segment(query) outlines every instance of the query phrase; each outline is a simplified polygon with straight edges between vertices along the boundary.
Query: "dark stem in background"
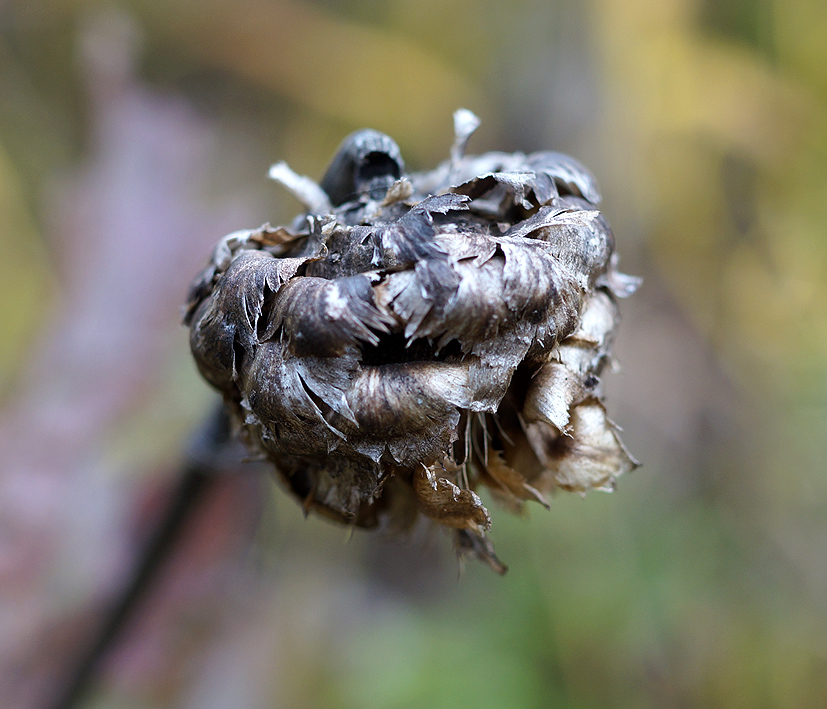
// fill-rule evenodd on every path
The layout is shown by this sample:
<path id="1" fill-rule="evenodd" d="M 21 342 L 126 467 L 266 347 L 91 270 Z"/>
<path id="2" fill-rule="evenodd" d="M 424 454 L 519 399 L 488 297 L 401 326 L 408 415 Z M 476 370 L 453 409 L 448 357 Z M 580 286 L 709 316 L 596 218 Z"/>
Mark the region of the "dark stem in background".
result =
<path id="1" fill-rule="evenodd" d="M 221 454 L 231 440 L 230 423 L 225 408 L 221 404 L 194 436 L 179 474 L 179 479 L 156 528 L 137 560 L 131 577 L 125 585 L 79 662 L 67 679 L 56 699 L 50 706 L 54 709 L 71 709 L 76 706 L 90 686 L 105 657 L 114 647 L 127 623 L 138 609 L 143 598 L 151 587 L 164 563 L 170 556 L 186 524 L 198 507 L 199 502 L 214 484 L 221 467 Z"/>

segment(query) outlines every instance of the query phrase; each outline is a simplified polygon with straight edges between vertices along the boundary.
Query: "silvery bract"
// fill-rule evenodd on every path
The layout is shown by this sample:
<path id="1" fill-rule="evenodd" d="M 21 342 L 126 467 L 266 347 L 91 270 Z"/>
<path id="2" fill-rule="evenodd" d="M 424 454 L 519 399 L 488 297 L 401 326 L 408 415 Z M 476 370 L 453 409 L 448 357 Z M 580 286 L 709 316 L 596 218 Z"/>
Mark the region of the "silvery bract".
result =
<path id="1" fill-rule="evenodd" d="M 616 298 L 631 294 L 637 281 L 615 271 L 614 236 L 596 206 L 600 198 L 592 175 L 575 160 L 557 153 L 465 155 L 465 144 L 479 121 L 468 111 L 457 111 L 451 159 L 431 172 L 407 174 L 397 146 L 388 136 L 362 129 L 346 139 L 319 185 L 278 163 L 270 173 L 308 207 L 289 227 L 236 232 L 219 241 L 208 266 L 192 285 L 186 319 L 191 328 L 191 347 L 202 375 L 221 392 L 246 443 L 266 456 L 304 508 L 356 527 L 409 528 L 421 514 L 453 530 L 458 551 L 477 555 L 499 571 L 503 570 L 486 535 L 491 525 L 488 511 L 474 490 L 484 484 L 495 499 L 518 511 L 528 499 L 547 505 L 545 495 L 558 488 L 577 492 L 612 489 L 616 477 L 636 466 L 601 404 L 601 381 L 618 321 Z"/>

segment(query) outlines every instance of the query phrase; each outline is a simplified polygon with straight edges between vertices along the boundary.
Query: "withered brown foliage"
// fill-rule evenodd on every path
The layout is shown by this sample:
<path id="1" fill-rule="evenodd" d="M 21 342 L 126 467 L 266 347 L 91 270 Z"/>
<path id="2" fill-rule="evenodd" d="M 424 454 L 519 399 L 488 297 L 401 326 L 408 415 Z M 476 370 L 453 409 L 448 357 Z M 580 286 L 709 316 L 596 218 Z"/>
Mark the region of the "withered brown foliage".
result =
<path id="1" fill-rule="evenodd" d="M 478 556 L 498 571 L 504 571 L 487 536 L 490 514 L 475 491 L 482 484 L 504 505 L 518 512 L 529 499 L 547 506 L 545 495 L 557 488 L 578 492 L 612 489 L 617 476 L 635 467 L 601 401 L 601 378 L 619 320 L 616 299 L 633 293 L 638 281 L 616 272 L 613 233 L 596 207 L 600 199 L 593 176 L 575 160 L 558 153 L 464 155 L 465 145 L 478 122 L 468 111 L 457 111 L 451 159 L 430 172 L 407 174 L 398 147 L 389 137 L 372 130 L 357 131 L 344 142 L 319 185 L 279 163 L 270 172 L 308 207 L 288 228 L 265 227 L 231 234 L 217 244 L 210 263 L 192 285 L 187 311 L 192 350 L 201 373 L 222 394 L 245 441 L 272 461 L 281 479 L 304 507 L 340 522 L 363 527 L 409 528 L 422 514 L 453 530 L 457 550 Z"/>

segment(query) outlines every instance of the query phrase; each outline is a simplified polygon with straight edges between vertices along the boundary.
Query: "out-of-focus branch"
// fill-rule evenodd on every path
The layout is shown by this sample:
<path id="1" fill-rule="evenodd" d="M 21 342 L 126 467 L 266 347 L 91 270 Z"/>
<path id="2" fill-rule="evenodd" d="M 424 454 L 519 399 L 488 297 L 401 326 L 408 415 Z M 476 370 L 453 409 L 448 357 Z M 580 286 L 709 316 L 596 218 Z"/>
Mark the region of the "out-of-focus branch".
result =
<path id="1" fill-rule="evenodd" d="M 188 454 L 182 465 L 179 479 L 157 526 L 137 560 L 134 570 L 122 589 L 89 646 L 59 692 L 53 705 L 54 709 L 72 709 L 82 697 L 107 653 L 113 647 L 125 625 L 132 616 L 173 549 L 182 531 L 217 474 L 221 472 L 222 454 L 231 440 L 229 419 L 222 404 L 195 435 Z"/>

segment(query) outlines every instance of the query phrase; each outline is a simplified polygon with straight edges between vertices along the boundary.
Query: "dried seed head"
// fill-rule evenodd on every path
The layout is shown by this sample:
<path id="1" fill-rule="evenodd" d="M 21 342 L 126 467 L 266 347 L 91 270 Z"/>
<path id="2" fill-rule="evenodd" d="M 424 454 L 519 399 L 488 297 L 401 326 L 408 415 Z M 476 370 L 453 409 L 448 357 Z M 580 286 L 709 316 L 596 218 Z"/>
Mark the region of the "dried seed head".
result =
<path id="1" fill-rule="evenodd" d="M 216 246 L 211 261 L 192 286 L 186 314 L 194 357 L 203 376 L 222 393 L 245 441 L 272 461 L 280 477 L 305 507 L 346 524 L 406 528 L 422 514 L 453 530 L 457 550 L 475 555 L 503 572 L 487 536 L 491 517 L 474 489 L 482 485 L 513 511 L 559 488 L 580 492 L 612 489 L 616 477 L 636 466 L 601 404 L 600 380 L 619 318 L 615 299 L 633 293 L 638 281 L 615 271 L 613 234 L 596 206 L 600 199 L 593 177 L 576 161 L 558 153 L 464 155 L 465 144 L 479 121 L 468 111 L 457 111 L 452 159 L 430 172 L 407 175 L 397 146 L 388 136 L 362 129 L 344 141 L 319 186 L 280 163 L 270 173 L 308 207 L 290 228 L 263 227 L 229 235 Z"/>

